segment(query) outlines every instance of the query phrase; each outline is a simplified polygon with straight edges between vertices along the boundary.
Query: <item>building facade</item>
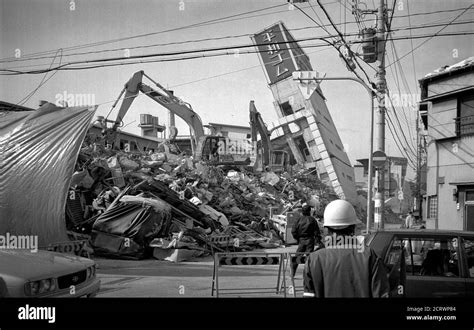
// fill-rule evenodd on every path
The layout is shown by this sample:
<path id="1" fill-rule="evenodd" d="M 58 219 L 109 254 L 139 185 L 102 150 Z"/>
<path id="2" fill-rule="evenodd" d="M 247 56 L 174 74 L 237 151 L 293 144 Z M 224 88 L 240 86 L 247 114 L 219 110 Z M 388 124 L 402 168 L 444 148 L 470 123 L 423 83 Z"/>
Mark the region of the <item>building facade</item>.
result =
<path id="1" fill-rule="evenodd" d="M 426 149 L 427 185 L 424 200 L 425 207 L 423 213 L 427 228 L 463 230 L 474 230 L 474 56 L 454 65 L 442 68 L 426 76 L 420 80 L 421 94 L 420 113 L 425 131 Z"/>
<path id="2" fill-rule="evenodd" d="M 320 88 L 313 83 L 302 82 L 293 79 L 293 73 L 300 72 L 312 72 L 312 67 L 309 59 L 282 22 L 278 22 L 251 37 L 259 53 L 259 57 L 271 91 L 274 97 L 274 106 L 279 119 L 275 126 L 281 127 L 277 132 L 286 142 L 296 162 L 306 168 L 314 168 L 321 180 L 331 187 L 340 198 L 345 199 L 357 205 L 358 201 L 354 178 L 354 171 L 326 104 L 326 100 Z"/>
<path id="3" fill-rule="evenodd" d="M 251 130 L 250 126 L 243 126 L 226 124 L 218 123 L 210 123 L 203 126 L 209 129 L 208 135 L 217 136 L 222 136 L 227 137 L 230 139 L 251 139 Z"/>

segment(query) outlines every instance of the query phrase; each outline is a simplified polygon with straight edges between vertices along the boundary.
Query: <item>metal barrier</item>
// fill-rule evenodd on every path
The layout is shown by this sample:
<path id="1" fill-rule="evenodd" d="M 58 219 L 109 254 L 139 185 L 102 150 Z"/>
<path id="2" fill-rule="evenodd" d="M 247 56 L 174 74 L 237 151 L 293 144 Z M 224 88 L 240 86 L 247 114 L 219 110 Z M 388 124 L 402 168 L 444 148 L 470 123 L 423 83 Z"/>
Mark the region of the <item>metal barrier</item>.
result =
<path id="1" fill-rule="evenodd" d="M 285 263 L 285 270 L 287 267 L 288 261 L 290 264 L 290 268 L 293 263 L 299 264 L 297 265 L 305 264 L 308 256 L 309 256 L 310 252 L 301 253 L 297 252 L 293 253 L 287 253 Z M 291 276 L 291 284 L 290 293 L 292 292 L 294 297 L 296 298 L 296 292 L 298 291 L 293 276 Z M 286 282 L 286 273 L 285 271 L 284 278 L 284 282 Z M 303 291 L 303 288 L 301 288 L 301 291 Z"/>
<path id="2" fill-rule="evenodd" d="M 238 252 L 234 253 L 216 253 L 214 256 L 214 265 L 211 296 L 214 296 L 215 291 L 217 299 L 220 295 L 220 291 L 233 291 L 231 292 L 242 291 L 240 294 L 271 293 L 271 290 L 278 294 L 280 293 L 280 285 L 282 272 L 285 273 L 284 265 L 285 253 L 247 252 Z M 279 265 L 276 287 L 268 288 L 257 288 L 263 291 L 248 291 L 254 288 L 245 288 L 241 287 L 237 288 L 229 288 L 223 289 L 219 287 L 219 269 L 223 266 L 266 266 L 269 265 Z M 284 290 L 283 291 L 285 299 L 286 297 L 286 281 L 283 281 Z"/>

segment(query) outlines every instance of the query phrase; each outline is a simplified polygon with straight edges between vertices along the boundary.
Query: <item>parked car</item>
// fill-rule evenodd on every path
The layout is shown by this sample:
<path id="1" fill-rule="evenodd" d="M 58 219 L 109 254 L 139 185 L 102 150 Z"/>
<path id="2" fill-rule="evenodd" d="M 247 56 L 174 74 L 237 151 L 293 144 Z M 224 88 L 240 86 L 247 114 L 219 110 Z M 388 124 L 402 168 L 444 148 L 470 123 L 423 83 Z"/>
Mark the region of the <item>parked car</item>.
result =
<path id="1" fill-rule="evenodd" d="M 90 259 L 76 256 L 40 250 L 36 252 L 32 252 L 25 250 L 0 250 L 0 296 L 13 297 L 37 297 L 41 298 L 52 297 L 94 297 L 100 289 L 100 281 L 96 276 L 96 265 L 94 261 Z"/>
<path id="2" fill-rule="evenodd" d="M 409 297 L 474 297 L 474 232 L 463 231 L 398 229 L 381 231 L 370 234 L 366 237 L 366 245 L 371 246 L 383 260 L 388 268 L 393 295 Z M 400 291 L 400 286 L 404 287 Z"/>

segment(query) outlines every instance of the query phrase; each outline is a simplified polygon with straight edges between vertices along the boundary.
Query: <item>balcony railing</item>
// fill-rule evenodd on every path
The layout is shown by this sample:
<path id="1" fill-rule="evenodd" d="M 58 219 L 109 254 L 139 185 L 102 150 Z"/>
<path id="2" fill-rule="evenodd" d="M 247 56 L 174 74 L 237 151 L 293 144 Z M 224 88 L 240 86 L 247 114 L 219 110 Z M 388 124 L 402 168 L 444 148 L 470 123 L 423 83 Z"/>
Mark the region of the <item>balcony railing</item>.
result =
<path id="1" fill-rule="evenodd" d="M 456 131 L 457 135 L 461 136 L 466 135 L 474 134 L 474 116 L 465 116 L 461 117 L 458 117 L 454 119 L 456 123 Z"/>

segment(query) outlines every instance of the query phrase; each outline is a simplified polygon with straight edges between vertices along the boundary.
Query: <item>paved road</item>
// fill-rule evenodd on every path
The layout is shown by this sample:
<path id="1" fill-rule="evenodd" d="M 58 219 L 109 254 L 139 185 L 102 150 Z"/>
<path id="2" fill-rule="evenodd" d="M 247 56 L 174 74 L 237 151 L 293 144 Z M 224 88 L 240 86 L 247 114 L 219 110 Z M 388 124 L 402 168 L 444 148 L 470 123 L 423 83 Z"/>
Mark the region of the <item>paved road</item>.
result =
<path id="1" fill-rule="evenodd" d="M 153 259 L 136 261 L 95 258 L 99 265 L 98 275 L 102 282 L 101 291 L 98 297 L 211 297 L 211 290 L 213 274 L 213 260 L 211 256 L 203 258 L 198 258 L 191 262 L 185 262 L 175 263 Z M 253 291 L 265 291 L 265 293 L 251 294 L 236 294 L 240 296 L 251 297 L 255 296 L 276 297 L 284 297 L 275 293 L 278 275 L 278 266 L 244 266 L 232 267 L 224 266 L 219 269 L 219 285 L 220 289 L 235 288 L 253 288 Z M 297 249 L 295 245 L 284 248 L 251 251 L 255 252 L 269 252 L 274 253 L 293 252 Z M 303 265 L 299 265 L 296 279 L 297 296 L 301 296 Z M 386 224 L 386 228 L 399 228 L 399 225 Z M 287 269 L 288 279 L 287 283 L 290 287 L 289 274 L 289 269 Z"/>
<path id="2" fill-rule="evenodd" d="M 197 261 L 175 263 L 151 259 L 136 261 L 129 260 L 95 259 L 99 265 L 98 275 L 102 283 L 98 297 L 211 297 L 211 292 L 213 273 L 213 257 L 195 259 Z M 232 293 L 229 297 L 243 296 L 248 297 L 283 297 L 283 294 L 276 295 L 277 280 L 279 269 L 278 264 L 268 266 L 223 266 L 219 268 L 219 288 L 224 289 L 239 289 L 239 291 L 230 290 L 221 291 L 225 293 Z M 266 250 L 273 253 L 296 251 L 296 246 L 286 248 Z M 302 285 L 302 271 L 303 267 L 301 264 L 296 279 L 295 287 Z M 243 294 L 241 289 L 247 288 L 253 294 Z M 286 284 L 290 285 L 289 275 Z M 286 292 L 291 292 L 289 288 Z"/>

